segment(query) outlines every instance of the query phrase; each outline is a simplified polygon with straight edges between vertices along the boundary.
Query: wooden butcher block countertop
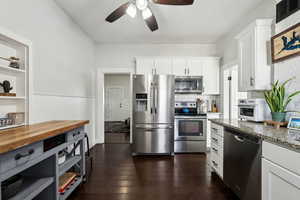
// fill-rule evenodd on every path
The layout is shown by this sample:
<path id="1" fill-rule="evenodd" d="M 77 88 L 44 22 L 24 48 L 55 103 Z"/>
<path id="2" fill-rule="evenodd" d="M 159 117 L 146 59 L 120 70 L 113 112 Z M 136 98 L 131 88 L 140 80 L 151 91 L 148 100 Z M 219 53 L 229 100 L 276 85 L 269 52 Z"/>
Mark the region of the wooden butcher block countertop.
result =
<path id="1" fill-rule="evenodd" d="M 66 120 L 64 121 L 50 121 L 31 125 L 27 125 L 15 128 L 0 131 L 0 154 L 8 152 L 30 144 L 46 139 L 50 137 L 56 136 L 66 132 L 83 126 L 89 123 L 89 120 L 77 121 Z"/>

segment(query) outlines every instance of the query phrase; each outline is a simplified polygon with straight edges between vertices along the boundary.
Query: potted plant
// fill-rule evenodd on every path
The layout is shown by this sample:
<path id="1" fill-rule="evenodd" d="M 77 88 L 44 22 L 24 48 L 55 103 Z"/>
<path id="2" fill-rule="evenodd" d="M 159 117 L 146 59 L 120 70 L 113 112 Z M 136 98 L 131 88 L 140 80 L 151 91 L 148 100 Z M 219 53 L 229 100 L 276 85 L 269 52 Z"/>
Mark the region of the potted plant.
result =
<path id="1" fill-rule="evenodd" d="M 280 85 L 278 80 L 273 84 L 271 90 L 269 91 L 264 92 L 265 99 L 271 111 L 272 119 L 274 121 L 281 122 L 285 122 L 287 112 L 293 112 L 291 111 L 287 111 L 286 109 L 288 105 L 296 95 L 300 94 L 300 91 L 297 91 L 287 96 L 285 87 L 287 83 L 293 79 L 293 78 L 288 80 L 281 84 Z"/>

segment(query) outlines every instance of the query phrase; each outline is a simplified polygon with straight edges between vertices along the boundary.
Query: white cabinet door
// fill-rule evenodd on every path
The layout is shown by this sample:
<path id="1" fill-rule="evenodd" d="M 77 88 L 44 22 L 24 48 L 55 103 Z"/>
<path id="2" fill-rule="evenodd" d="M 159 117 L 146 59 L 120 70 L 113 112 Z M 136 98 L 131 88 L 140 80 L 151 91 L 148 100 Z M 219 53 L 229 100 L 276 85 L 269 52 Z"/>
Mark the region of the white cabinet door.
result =
<path id="1" fill-rule="evenodd" d="M 216 60 L 212 59 L 213 60 L 206 60 L 204 61 L 203 70 L 203 84 L 204 94 L 211 95 L 217 95 L 220 93 L 219 88 L 219 81 L 220 77 L 219 72 L 220 70 L 219 65 L 219 61 L 217 58 Z"/>
<path id="2" fill-rule="evenodd" d="M 190 59 L 188 62 L 188 66 L 187 70 L 188 70 L 187 72 L 188 76 L 203 76 L 203 66 L 204 64 L 203 59 Z"/>
<path id="3" fill-rule="evenodd" d="M 297 175 L 292 172 L 273 163 L 263 158 L 262 161 L 262 200 L 299 200 L 300 194 L 300 176 Z"/>
<path id="4" fill-rule="evenodd" d="M 154 74 L 155 72 L 154 67 L 155 69 L 155 63 L 154 59 L 150 58 L 140 58 L 136 60 L 136 74 Z"/>
<path id="5" fill-rule="evenodd" d="M 251 89 L 254 85 L 254 77 L 252 76 L 254 68 L 254 40 L 254 35 L 251 31 L 242 37 L 239 42 L 239 91 L 241 92 L 245 92 L 251 90 Z"/>
<path id="6" fill-rule="evenodd" d="M 187 60 L 183 58 L 184 59 L 178 58 L 174 58 L 173 61 L 173 74 L 176 76 L 187 76 L 187 72 L 188 70 L 187 71 L 188 63 L 187 65 L 188 61 Z"/>
<path id="7" fill-rule="evenodd" d="M 257 19 L 241 32 L 236 38 L 238 40 L 239 62 L 239 91 L 241 92 L 263 90 L 267 90 L 270 88 L 271 78 L 271 67 L 269 61 L 269 55 L 268 51 L 269 47 L 268 45 L 270 41 L 272 29 L 272 19 Z"/>
<path id="8" fill-rule="evenodd" d="M 172 58 L 155 58 L 155 66 L 154 70 L 155 72 L 153 73 L 157 74 L 161 74 L 164 75 L 169 74 L 173 74 L 172 65 Z"/>

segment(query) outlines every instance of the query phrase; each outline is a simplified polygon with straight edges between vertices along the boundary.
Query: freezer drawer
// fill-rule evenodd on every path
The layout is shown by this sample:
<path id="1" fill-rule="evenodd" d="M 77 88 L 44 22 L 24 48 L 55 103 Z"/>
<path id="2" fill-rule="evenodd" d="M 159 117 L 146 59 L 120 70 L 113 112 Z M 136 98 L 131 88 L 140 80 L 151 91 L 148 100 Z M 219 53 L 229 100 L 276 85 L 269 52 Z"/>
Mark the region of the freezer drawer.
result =
<path id="1" fill-rule="evenodd" d="M 139 127 L 141 128 L 135 128 L 133 138 L 134 136 L 133 151 L 133 155 L 138 154 L 170 154 L 174 153 L 174 144 L 173 140 L 174 136 L 174 128 L 172 127 L 158 128 L 146 128 Z"/>
<path id="2" fill-rule="evenodd" d="M 175 141 L 175 153 L 199 153 L 206 152 L 206 141 L 202 140 L 204 141 Z"/>

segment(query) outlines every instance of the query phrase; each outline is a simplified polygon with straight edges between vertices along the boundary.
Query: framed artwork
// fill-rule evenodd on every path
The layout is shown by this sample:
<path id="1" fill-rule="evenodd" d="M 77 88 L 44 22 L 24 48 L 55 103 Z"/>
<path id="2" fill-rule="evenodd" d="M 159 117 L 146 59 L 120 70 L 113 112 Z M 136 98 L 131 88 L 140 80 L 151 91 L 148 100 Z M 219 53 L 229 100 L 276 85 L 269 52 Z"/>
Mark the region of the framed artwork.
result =
<path id="1" fill-rule="evenodd" d="M 271 41 L 272 55 L 272 62 L 275 63 L 292 57 L 300 55 L 300 23 L 297 24 L 278 34 L 272 37 Z"/>
<path id="2" fill-rule="evenodd" d="M 294 130 L 300 130 L 300 117 L 291 117 L 289 121 L 288 128 Z"/>

